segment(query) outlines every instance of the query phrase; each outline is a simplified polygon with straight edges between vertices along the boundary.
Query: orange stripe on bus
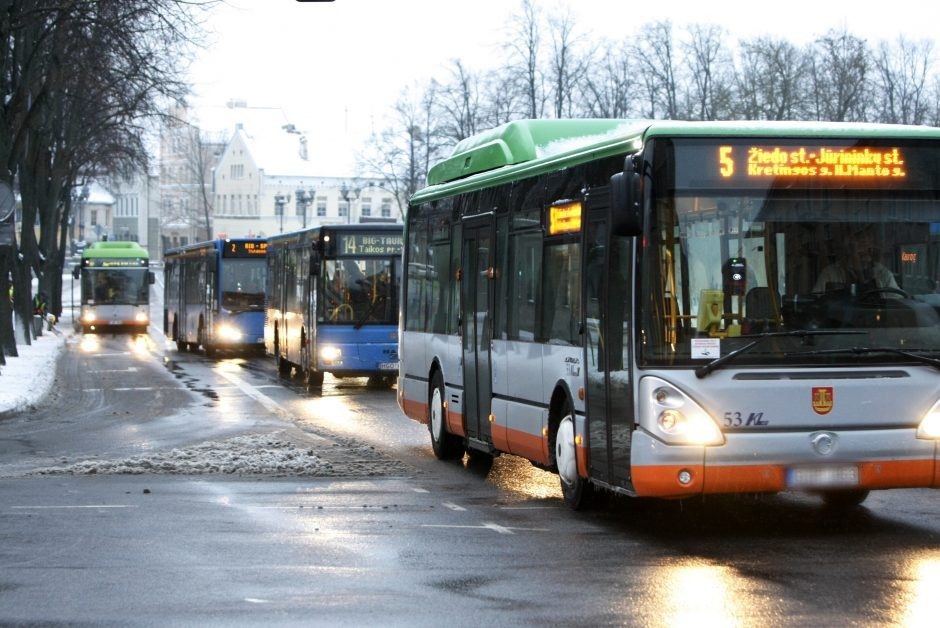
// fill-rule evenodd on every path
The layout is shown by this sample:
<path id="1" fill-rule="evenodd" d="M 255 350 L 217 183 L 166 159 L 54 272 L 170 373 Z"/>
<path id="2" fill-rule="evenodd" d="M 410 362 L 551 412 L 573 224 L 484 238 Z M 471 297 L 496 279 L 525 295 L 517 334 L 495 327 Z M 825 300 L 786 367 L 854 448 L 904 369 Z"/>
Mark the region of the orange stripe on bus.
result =
<path id="1" fill-rule="evenodd" d="M 509 453 L 523 457 L 542 464 L 548 464 L 547 448 L 545 444 L 545 439 L 540 435 L 534 435 L 523 431 L 506 428 L 506 442 Z"/>
<path id="2" fill-rule="evenodd" d="M 401 404 L 402 409 L 406 416 L 423 424 L 428 424 L 428 407 L 426 403 L 410 400 L 403 397 Z"/>
<path id="3" fill-rule="evenodd" d="M 509 452 L 509 442 L 508 429 L 503 425 L 494 422 L 491 426 L 491 434 L 494 447 L 500 451 Z"/>
<path id="4" fill-rule="evenodd" d="M 704 467 L 700 465 L 648 465 L 634 467 L 631 473 L 637 496 L 664 497 L 709 493 L 772 492 L 787 490 L 786 479 L 786 467 L 782 465 L 752 465 Z M 940 487 L 940 475 L 933 460 L 896 460 L 859 463 L 859 489 L 874 489 L 930 487 Z M 692 481 L 687 485 L 681 485 L 677 477 L 682 470 L 692 473 Z"/>
<path id="5" fill-rule="evenodd" d="M 448 410 L 446 414 L 447 420 L 447 429 L 452 434 L 460 436 L 465 436 L 466 432 L 464 425 L 463 417 L 462 413 L 452 411 Z"/>
<path id="6" fill-rule="evenodd" d="M 589 475 L 589 453 L 587 448 L 582 446 L 576 446 L 577 471 L 579 476 L 586 479 Z"/>
<path id="7" fill-rule="evenodd" d="M 860 464 L 860 483 L 866 488 L 910 488 L 928 486 L 940 487 L 940 478 L 938 474 L 935 461 L 931 460 L 903 460 L 901 461 L 890 461 L 868 462 Z"/>

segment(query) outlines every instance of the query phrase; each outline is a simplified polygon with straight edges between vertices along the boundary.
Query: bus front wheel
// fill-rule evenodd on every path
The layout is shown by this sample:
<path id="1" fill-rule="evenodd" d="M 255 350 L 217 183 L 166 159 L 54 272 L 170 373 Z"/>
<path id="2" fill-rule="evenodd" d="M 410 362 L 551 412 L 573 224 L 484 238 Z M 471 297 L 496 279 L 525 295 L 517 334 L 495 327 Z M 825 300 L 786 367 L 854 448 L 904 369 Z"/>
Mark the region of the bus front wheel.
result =
<path id="1" fill-rule="evenodd" d="M 556 434 L 555 447 L 555 456 L 563 497 L 568 506 L 575 510 L 583 509 L 590 505 L 593 490 L 593 486 L 585 479 L 579 476 L 577 468 L 577 462 L 574 419 L 570 404 L 565 408 Z"/>
<path id="2" fill-rule="evenodd" d="M 447 431 L 446 424 L 445 392 L 442 374 L 438 370 L 432 379 L 429 407 L 429 419 L 428 424 L 431 437 L 433 451 L 436 457 L 441 460 L 450 460 L 463 456 L 463 443 L 461 439 Z"/>
<path id="3" fill-rule="evenodd" d="M 867 498 L 869 494 L 869 490 L 860 489 L 856 490 L 843 490 L 822 492 L 821 497 L 825 506 L 834 509 L 847 509 L 856 507 L 862 504 Z"/>
<path id="4" fill-rule="evenodd" d="M 306 385 L 308 390 L 317 390 L 322 389 L 324 378 L 324 372 L 311 369 L 306 372 Z"/>

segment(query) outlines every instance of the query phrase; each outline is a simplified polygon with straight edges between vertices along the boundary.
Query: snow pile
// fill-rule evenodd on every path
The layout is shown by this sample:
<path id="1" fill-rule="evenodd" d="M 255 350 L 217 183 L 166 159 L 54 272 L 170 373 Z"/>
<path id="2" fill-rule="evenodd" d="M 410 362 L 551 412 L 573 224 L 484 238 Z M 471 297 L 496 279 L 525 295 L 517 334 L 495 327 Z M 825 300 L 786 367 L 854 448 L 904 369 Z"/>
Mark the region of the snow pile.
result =
<path id="1" fill-rule="evenodd" d="M 60 460 L 62 466 L 48 467 L 33 470 L 31 474 L 52 475 L 133 474 L 183 474 L 187 475 L 216 474 L 262 476 L 309 476 L 317 477 L 399 475 L 408 474 L 409 470 L 404 463 L 386 458 L 369 446 L 350 439 L 321 440 L 314 443 L 296 443 L 282 431 L 270 434 L 254 434 L 238 436 L 224 441 L 209 441 L 187 448 L 181 448 L 118 460 L 103 460 L 93 459 L 70 463 L 66 457 Z"/>

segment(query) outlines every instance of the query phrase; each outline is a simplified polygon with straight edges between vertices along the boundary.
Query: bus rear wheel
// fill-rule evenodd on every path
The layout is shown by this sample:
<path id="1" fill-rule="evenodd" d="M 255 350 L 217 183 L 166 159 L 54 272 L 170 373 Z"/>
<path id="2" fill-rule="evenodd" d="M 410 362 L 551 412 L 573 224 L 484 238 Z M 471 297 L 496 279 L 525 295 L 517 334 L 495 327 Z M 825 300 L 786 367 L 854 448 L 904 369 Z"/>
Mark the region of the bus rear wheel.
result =
<path id="1" fill-rule="evenodd" d="M 579 476 L 577 468 L 577 462 L 574 419 L 570 404 L 565 408 L 556 434 L 555 447 L 555 456 L 563 497 L 567 505 L 574 510 L 580 510 L 589 506 L 593 495 L 593 486 L 585 479 Z"/>
<path id="2" fill-rule="evenodd" d="M 429 407 L 429 419 L 428 424 L 431 437 L 433 451 L 436 457 L 441 460 L 451 460 L 463 456 L 463 444 L 462 439 L 448 432 L 446 426 L 446 414 L 444 385 L 442 374 L 438 370 L 432 379 Z"/>

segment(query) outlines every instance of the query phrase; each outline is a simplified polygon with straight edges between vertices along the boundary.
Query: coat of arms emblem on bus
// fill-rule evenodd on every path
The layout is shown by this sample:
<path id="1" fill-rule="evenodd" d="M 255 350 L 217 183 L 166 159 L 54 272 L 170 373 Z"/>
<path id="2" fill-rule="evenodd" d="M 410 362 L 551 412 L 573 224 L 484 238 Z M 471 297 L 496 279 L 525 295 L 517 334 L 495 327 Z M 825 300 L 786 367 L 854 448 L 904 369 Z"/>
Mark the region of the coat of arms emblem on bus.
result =
<path id="1" fill-rule="evenodd" d="M 829 413 L 832 409 L 834 402 L 834 395 L 832 387 L 812 387 L 812 407 L 817 414 L 824 415 Z"/>

